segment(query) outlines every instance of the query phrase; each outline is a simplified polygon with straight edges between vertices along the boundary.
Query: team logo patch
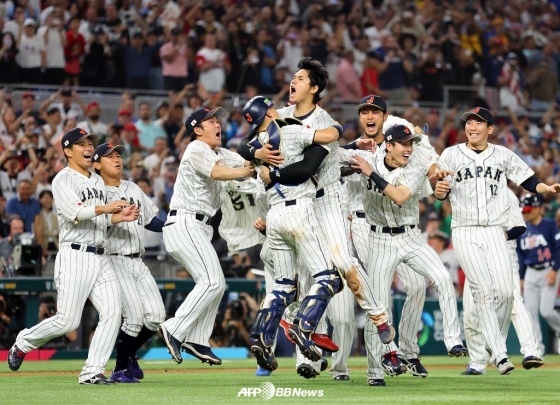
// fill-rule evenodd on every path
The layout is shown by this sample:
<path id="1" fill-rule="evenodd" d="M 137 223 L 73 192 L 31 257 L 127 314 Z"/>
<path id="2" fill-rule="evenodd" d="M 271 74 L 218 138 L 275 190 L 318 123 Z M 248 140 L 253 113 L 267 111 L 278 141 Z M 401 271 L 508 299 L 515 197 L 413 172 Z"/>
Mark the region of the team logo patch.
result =
<path id="1" fill-rule="evenodd" d="M 88 133 L 82 128 L 80 128 L 80 134 L 84 135 Z"/>
<path id="2" fill-rule="evenodd" d="M 475 114 L 479 112 L 480 111 L 480 107 L 475 107 L 477 108 L 474 108 L 470 111 Z"/>
<path id="3" fill-rule="evenodd" d="M 410 130 L 406 127 L 404 127 L 404 132 L 406 133 L 410 133 Z"/>
<path id="4" fill-rule="evenodd" d="M 190 125 L 193 126 L 195 126 L 197 124 L 197 120 L 192 120 L 194 121 L 191 121 Z"/>
<path id="5" fill-rule="evenodd" d="M 370 104 L 372 104 L 374 100 L 375 96 L 370 96 L 372 97 L 368 98 L 366 102 Z"/>
<path id="6" fill-rule="evenodd" d="M 248 123 L 252 123 L 253 120 L 249 113 L 246 113 L 246 119 Z"/>
<path id="7" fill-rule="evenodd" d="M 391 136 L 393 135 L 389 135 L 388 137 L 387 135 L 387 141 L 391 141 L 393 137 Z"/>
<path id="8" fill-rule="evenodd" d="M 65 141 L 64 145 L 67 146 L 69 145 L 69 141 L 67 141 L 69 140 Z"/>
<path id="9" fill-rule="evenodd" d="M 97 153 L 94 157 L 94 160 L 97 160 L 98 159 L 98 155 Z"/>

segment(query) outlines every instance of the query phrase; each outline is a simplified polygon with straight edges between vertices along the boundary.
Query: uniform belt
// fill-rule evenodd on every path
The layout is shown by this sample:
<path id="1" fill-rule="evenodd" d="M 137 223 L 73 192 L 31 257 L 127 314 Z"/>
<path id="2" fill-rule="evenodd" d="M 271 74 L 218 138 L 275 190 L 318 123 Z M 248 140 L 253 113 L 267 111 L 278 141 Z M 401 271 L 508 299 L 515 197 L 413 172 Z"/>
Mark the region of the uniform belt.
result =
<path id="1" fill-rule="evenodd" d="M 285 206 L 291 206 L 296 205 L 297 200 L 292 200 L 288 201 L 285 201 Z"/>
<path id="2" fill-rule="evenodd" d="M 210 222 L 210 218 L 202 214 L 197 213 L 196 212 L 195 217 L 198 221 L 204 222 L 207 224 L 211 223 Z M 173 210 L 169 211 L 169 216 L 176 216 L 177 212 L 177 210 Z"/>
<path id="3" fill-rule="evenodd" d="M 316 192 L 315 198 L 320 198 L 324 196 L 325 194 L 325 192 L 323 188 L 321 189 Z"/>
<path id="4" fill-rule="evenodd" d="M 552 266 L 550 262 L 543 262 L 545 263 L 541 263 L 533 265 L 528 265 L 528 267 L 532 268 L 532 269 L 540 271 L 548 268 L 551 268 Z"/>
<path id="5" fill-rule="evenodd" d="M 379 228 L 381 231 L 381 233 L 388 233 L 392 235 L 401 234 L 406 232 L 408 228 L 413 229 L 415 228 L 415 225 L 408 225 L 397 227 L 392 227 L 394 228 L 388 227 L 378 227 L 372 224 L 371 229 L 373 232 L 377 232 Z"/>
<path id="6" fill-rule="evenodd" d="M 366 217 L 364 212 L 360 212 L 358 211 L 356 212 L 355 213 L 356 217 L 363 219 Z"/>
<path id="7" fill-rule="evenodd" d="M 92 253 L 99 255 L 103 255 L 105 252 L 105 248 L 101 247 L 97 247 L 86 245 L 78 244 L 74 244 L 74 243 L 69 246 L 73 249 L 80 251 L 84 251 L 82 246 L 85 246 L 85 252 Z"/>
<path id="8" fill-rule="evenodd" d="M 134 253 L 126 255 L 115 253 L 111 254 L 111 256 L 122 256 L 132 258 L 139 258 L 141 255 L 141 253 L 137 252 L 139 253 Z"/>

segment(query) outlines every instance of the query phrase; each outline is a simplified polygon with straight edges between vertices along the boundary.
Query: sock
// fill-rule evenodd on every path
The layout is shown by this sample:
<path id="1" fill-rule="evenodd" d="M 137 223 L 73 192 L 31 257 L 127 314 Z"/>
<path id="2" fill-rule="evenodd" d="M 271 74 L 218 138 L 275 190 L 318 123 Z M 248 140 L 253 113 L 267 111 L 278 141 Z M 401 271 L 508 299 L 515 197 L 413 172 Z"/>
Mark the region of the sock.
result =
<path id="1" fill-rule="evenodd" d="M 134 342 L 136 338 L 128 334 L 121 329 L 117 338 L 117 355 L 115 371 L 121 371 L 127 369 L 127 364 L 132 352 L 134 346 Z"/>
<path id="2" fill-rule="evenodd" d="M 143 326 L 137 337 L 135 339 L 132 345 L 131 352 L 130 351 L 131 357 L 135 356 L 137 351 L 141 348 L 143 344 L 149 340 L 156 332 L 149 329 L 145 326 Z"/>

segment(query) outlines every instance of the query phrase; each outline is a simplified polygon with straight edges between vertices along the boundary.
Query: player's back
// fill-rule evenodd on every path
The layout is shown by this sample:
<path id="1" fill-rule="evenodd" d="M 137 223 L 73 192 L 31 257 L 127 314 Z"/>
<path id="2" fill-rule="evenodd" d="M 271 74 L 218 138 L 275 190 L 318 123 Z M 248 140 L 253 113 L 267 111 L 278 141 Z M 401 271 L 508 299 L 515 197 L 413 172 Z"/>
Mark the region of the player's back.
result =
<path id="1" fill-rule="evenodd" d="M 59 245 L 66 243 L 84 244 L 91 246 L 106 246 L 106 227 L 110 220 L 110 215 L 103 214 L 87 220 L 74 221 L 79 211 L 84 207 L 101 206 L 107 203 L 105 186 L 102 178 L 93 172 L 89 177 L 67 167 L 57 174 L 53 180 L 52 188 L 60 231 L 59 238 Z"/>

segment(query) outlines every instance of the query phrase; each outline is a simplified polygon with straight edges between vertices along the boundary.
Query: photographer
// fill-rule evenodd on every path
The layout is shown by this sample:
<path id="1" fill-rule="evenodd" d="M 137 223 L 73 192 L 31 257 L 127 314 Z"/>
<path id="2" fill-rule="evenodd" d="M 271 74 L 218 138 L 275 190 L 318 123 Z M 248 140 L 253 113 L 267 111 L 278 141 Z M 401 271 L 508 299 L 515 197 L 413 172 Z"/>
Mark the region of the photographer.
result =
<path id="1" fill-rule="evenodd" d="M 241 300 L 237 299 L 229 302 L 226 308 L 223 321 L 222 326 L 225 331 L 225 335 L 228 336 L 229 344 L 230 347 L 245 347 L 249 348 L 251 345 L 250 337 L 248 332 L 251 326 L 247 320 L 244 306 Z"/>
<path id="2" fill-rule="evenodd" d="M 51 340 L 41 347 L 50 349 L 57 348 L 66 348 L 70 349 L 73 345 L 75 349 L 75 345 L 71 344 L 76 342 L 78 338 L 78 333 L 76 329 L 67 333 L 62 336 Z M 55 299 L 51 296 L 43 298 L 39 307 L 39 311 L 38 316 L 40 322 L 55 315 L 57 311 Z"/>
<path id="3" fill-rule="evenodd" d="M 4 272 L 13 273 L 12 259 L 12 255 L 14 247 L 18 238 L 24 231 L 24 223 L 22 219 L 18 217 L 11 217 L 8 222 L 9 231 L 9 235 L 0 241 L 0 258 Z"/>

